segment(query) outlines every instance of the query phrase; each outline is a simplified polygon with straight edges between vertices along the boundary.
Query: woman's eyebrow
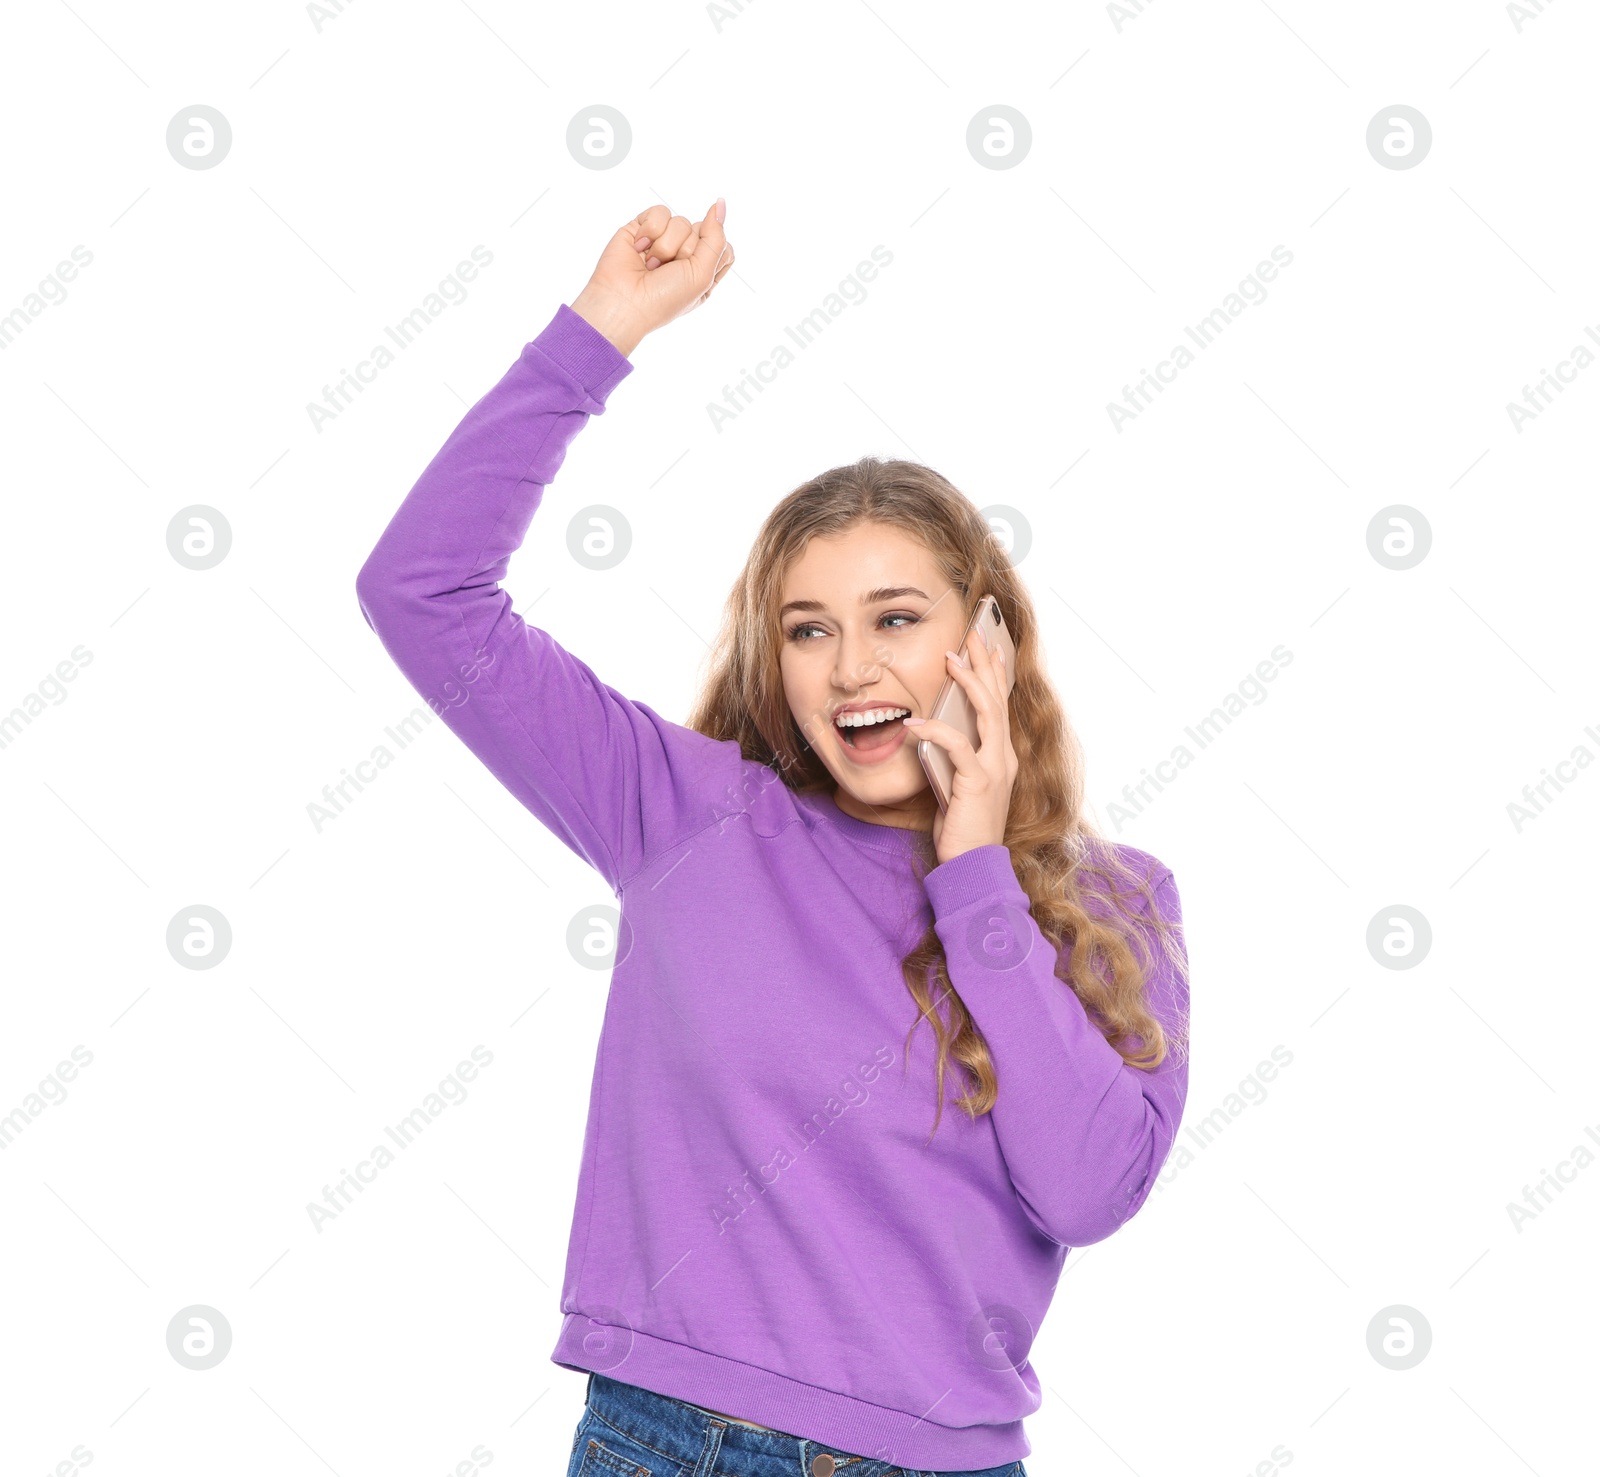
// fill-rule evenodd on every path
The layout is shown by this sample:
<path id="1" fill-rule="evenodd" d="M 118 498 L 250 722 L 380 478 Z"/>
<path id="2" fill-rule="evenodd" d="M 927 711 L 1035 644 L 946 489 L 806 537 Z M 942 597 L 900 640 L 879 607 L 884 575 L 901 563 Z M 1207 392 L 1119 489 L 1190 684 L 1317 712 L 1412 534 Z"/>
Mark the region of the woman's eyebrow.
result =
<path id="1" fill-rule="evenodd" d="M 927 599 L 926 593 L 916 587 L 906 586 L 883 587 L 865 592 L 860 599 L 862 606 L 907 596 L 914 596 Z M 826 609 L 823 603 L 815 600 L 794 600 L 785 604 L 779 611 L 779 618 L 794 610 L 820 612 Z"/>

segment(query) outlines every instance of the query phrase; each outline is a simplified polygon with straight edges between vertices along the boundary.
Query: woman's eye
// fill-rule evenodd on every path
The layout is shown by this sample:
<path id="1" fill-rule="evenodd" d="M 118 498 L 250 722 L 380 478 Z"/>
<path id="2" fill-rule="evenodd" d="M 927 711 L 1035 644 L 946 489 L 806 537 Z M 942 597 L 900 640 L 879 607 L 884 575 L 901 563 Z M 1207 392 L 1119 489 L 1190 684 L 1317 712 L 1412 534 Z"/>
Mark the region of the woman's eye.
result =
<path id="1" fill-rule="evenodd" d="M 803 622 L 789 628 L 788 635 L 793 642 L 809 639 L 806 633 L 821 628 L 812 622 Z M 904 621 L 914 625 L 920 622 L 920 617 L 902 613 L 891 613 L 880 618 L 880 624 L 885 621 Z"/>

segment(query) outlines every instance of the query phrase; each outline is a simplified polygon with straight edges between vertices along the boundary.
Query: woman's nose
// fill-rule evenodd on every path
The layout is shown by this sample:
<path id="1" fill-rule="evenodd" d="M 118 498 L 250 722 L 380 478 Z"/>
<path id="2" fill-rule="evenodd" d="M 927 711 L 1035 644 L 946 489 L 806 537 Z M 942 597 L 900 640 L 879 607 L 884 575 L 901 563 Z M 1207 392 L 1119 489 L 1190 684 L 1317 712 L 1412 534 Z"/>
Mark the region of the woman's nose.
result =
<path id="1" fill-rule="evenodd" d="M 851 635 L 847 633 L 840 641 L 834 681 L 837 685 L 849 690 L 877 680 L 882 670 L 880 654 L 874 642 L 864 635 Z"/>

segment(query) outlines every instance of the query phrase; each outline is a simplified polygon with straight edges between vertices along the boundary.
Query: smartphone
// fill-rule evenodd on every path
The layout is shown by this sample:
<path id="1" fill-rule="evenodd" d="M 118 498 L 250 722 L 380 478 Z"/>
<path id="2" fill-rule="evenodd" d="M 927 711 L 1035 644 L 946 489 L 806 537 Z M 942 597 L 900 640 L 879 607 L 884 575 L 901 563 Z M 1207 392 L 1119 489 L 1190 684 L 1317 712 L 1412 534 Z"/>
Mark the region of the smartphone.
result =
<path id="1" fill-rule="evenodd" d="M 972 631 L 977 630 L 990 649 L 1002 655 L 1005 678 L 1004 689 L 1008 699 L 1014 685 L 1016 673 L 1016 648 L 997 603 L 992 596 L 985 596 L 978 603 L 956 648 L 963 662 L 967 662 L 966 645 Z M 947 723 L 965 734 L 975 749 L 980 747 L 977 714 L 962 687 L 953 676 L 947 675 L 928 717 Z M 930 740 L 924 739 L 917 743 L 918 756 L 942 811 L 947 811 L 953 794 L 954 766 L 946 750 Z"/>

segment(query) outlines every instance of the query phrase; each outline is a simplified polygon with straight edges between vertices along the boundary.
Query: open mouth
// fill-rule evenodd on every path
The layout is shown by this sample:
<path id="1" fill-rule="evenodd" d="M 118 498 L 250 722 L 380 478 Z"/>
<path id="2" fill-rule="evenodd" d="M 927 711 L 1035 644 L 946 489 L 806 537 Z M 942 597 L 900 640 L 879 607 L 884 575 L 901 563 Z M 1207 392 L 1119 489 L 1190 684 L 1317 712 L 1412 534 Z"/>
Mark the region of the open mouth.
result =
<path id="1" fill-rule="evenodd" d="M 911 711 L 903 707 L 887 707 L 868 712 L 843 714 L 834 723 L 844 745 L 862 752 L 872 752 L 897 741 L 902 737 L 904 729 L 903 719 Z"/>

